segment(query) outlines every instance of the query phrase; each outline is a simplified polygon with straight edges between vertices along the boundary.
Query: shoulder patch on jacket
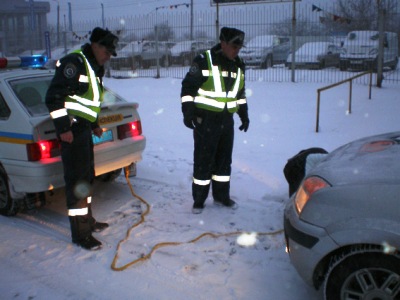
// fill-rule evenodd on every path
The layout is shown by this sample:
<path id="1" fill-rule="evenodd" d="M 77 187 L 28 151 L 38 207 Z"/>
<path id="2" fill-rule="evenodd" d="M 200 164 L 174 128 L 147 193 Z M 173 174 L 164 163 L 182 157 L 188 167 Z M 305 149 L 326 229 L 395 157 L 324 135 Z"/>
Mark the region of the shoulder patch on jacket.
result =
<path id="1" fill-rule="evenodd" d="M 77 68 L 75 64 L 71 63 L 67 63 L 65 67 L 64 68 L 63 73 L 66 78 L 70 79 L 75 77 L 77 72 Z"/>
<path id="2" fill-rule="evenodd" d="M 189 72 L 191 75 L 195 74 L 199 71 L 199 67 L 197 63 L 193 63 L 190 68 Z"/>

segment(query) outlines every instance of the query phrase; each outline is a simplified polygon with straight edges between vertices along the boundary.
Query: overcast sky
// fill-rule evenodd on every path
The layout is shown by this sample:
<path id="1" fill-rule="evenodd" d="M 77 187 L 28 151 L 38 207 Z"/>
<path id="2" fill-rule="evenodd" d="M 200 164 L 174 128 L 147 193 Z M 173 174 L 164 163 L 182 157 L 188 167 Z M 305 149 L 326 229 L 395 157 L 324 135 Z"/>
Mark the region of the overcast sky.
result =
<path id="1" fill-rule="evenodd" d="M 73 21 L 79 21 L 83 19 L 94 19 L 97 15 L 100 20 L 102 16 L 102 3 L 103 5 L 105 18 L 114 17 L 125 17 L 135 15 L 141 15 L 151 13 L 157 10 L 168 10 L 170 6 L 178 6 L 173 9 L 182 10 L 186 10 L 190 9 L 184 4 L 190 4 L 192 0 L 117 0 L 119 1 L 111 0 L 49 0 L 51 5 L 51 11 L 48 17 L 48 22 L 54 25 L 57 21 L 57 5 L 60 5 L 60 22 L 64 23 L 64 15 L 68 22 L 68 3 L 71 3 L 72 17 Z M 326 8 L 331 6 L 336 0 L 302 0 L 296 4 L 300 7 L 306 5 L 310 6 L 313 4 Z M 194 10 L 208 10 L 212 11 L 216 8 L 211 6 L 211 0 L 193 0 L 193 6 Z M 267 5 L 288 7 L 288 3 L 260 3 L 252 5 Z M 238 7 L 237 5 L 232 7 Z M 289 0 L 289 5 L 291 1 Z"/>

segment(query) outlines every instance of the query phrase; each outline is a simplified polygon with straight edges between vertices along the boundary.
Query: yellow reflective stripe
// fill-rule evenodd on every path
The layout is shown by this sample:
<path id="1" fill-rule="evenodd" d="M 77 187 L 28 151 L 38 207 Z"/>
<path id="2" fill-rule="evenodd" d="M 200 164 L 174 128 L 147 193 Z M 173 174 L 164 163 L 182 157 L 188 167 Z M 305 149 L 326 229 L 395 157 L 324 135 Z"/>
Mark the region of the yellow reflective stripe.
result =
<path id="1" fill-rule="evenodd" d="M 233 78 L 237 78 L 237 75 L 239 75 L 235 72 L 231 72 L 231 77 Z"/>
<path id="2" fill-rule="evenodd" d="M 207 76 L 207 78 L 210 74 L 209 70 L 202 70 L 202 74 L 203 76 Z"/>
<path id="3" fill-rule="evenodd" d="M 63 109 L 56 110 L 50 113 L 51 118 L 54 119 L 55 119 L 66 116 L 68 115 L 67 110 L 65 108 L 61 108 Z"/>
<path id="4" fill-rule="evenodd" d="M 236 97 L 237 94 L 239 90 L 240 82 L 241 70 L 239 67 L 237 76 L 233 90 L 228 92 L 228 98 L 232 98 Z"/>
<path id="5" fill-rule="evenodd" d="M 230 176 L 223 176 L 217 175 L 213 175 L 212 178 L 212 180 L 220 182 L 229 182 L 230 180 Z"/>
<path id="6" fill-rule="evenodd" d="M 79 96 L 77 95 L 73 95 L 69 96 L 69 97 L 76 100 L 84 105 L 89 106 L 91 106 L 100 107 L 101 103 L 99 102 L 95 102 Z"/>
<path id="7" fill-rule="evenodd" d="M 88 209 L 87 207 L 85 208 L 73 209 L 69 209 L 68 211 L 68 215 L 71 216 L 83 216 L 88 214 Z"/>
<path id="8" fill-rule="evenodd" d="M 248 101 L 244 98 L 242 99 L 237 100 L 237 102 L 239 105 L 242 104 L 246 104 L 247 102 Z"/>
<path id="9" fill-rule="evenodd" d="M 60 60 L 57 60 L 56 65 L 56 67 L 59 67 L 61 64 Z"/>
<path id="10" fill-rule="evenodd" d="M 84 54 L 83 57 L 85 59 L 88 71 L 89 71 L 89 77 L 91 81 L 91 85 L 93 93 L 93 99 L 92 99 L 95 104 L 99 103 L 100 98 L 99 89 L 97 83 L 97 78 L 94 71 L 86 58 Z M 89 104 L 90 105 L 97 106 L 97 105 Z M 100 104 L 98 105 L 99 106 L 100 106 Z"/>
<path id="11" fill-rule="evenodd" d="M 208 91 L 201 88 L 199 88 L 198 92 L 199 94 L 204 96 L 216 98 L 217 97 L 221 98 L 221 97 L 225 98 L 226 97 L 226 93 L 221 91 L 220 92 L 214 91 Z"/>
<path id="12" fill-rule="evenodd" d="M 229 101 L 231 102 L 227 102 L 227 108 L 230 109 L 228 108 L 233 108 L 237 106 L 237 101 Z"/>
<path id="13" fill-rule="evenodd" d="M 200 104 L 204 104 L 215 107 L 222 109 L 225 107 L 225 102 L 220 102 L 213 99 L 206 98 L 204 97 L 199 96 L 195 98 L 195 102 Z"/>
<path id="14" fill-rule="evenodd" d="M 86 83 L 90 82 L 89 81 L 89 80 L 88 76 L 84 75 L 80 75 L 79 80 L 79 82 Z"/>
<path id="15" fill-rule="evenodd" d="M 97 117 L 97 113 L 86 107 L 78 103 L 69 102 L 65 102 L 65 107 L 66 109 L 70 109 L 78 111 L 80 111 L 94 117 L 95 118 Z"/>
<path id="16" fill-rule="evenodd" d="M 181 101 L 182 103 L 187 102 L 192 102 L 194 101 L 194 97 L 190 96 L 186 95 L 188 96 L 183 96 L 181 99 Z"/>
<path id="17" fill-rule="evenodd" d="M 201 180 L 194 178 L 193 179 L 193 183 L 199 185 L 206 186 L 204 185 L 209 185 L 211 181 L 212 180 Z"/>
<path id="18" fill-rule="evenodd" d="M 222 77 L 228 77 L 229 76 L 229 72 L 227 71 L 222 71 L 221 73 Z"/>
<path id="19" fill-rule="evenodd" d="M 211 51 L 209 49 L 207 52 L 208 57 L 209 55 L 209 60 L 211 65 L 211 69 L 214 83 L 215 93 L 219 95 L 221 93 L 223 93 L 222 88 L 221 80 L 220 76 L 220 72 L 218 66 L 214 66 L 212 63 Z"/>
<path id="20" fill-rule="evenodd" d="M 88 197 L 87 198 L 87 203 L 90 204 L 91 204 L 91 201 L 92 197 L 90 196 Z"/>

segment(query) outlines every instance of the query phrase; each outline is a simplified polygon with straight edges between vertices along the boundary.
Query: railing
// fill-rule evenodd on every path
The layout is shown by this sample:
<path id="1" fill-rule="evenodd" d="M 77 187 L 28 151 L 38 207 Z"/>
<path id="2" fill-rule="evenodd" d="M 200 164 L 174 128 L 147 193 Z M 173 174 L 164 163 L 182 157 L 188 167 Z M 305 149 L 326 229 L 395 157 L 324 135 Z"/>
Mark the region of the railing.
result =
<path id="1" fill-rule="evenodd" d="M 349 82 L 349 92 L 348 107 L 348 111 L 349 115 L 351 113 L 352 95 L 352 86 L 353 80 L 362 76 L 370 74 L 369 87 L 369 99 L 371 99 L 372 83 L 372 71 L 368 71 L 363 73 L 362 73 L 345 80 L 326 86 L 317 90 L 317 102 L 316 123 L 316 127 L 314 131 L 319 132 L 320 107 L 321 93 L 321 92 L 332 88 L 338 86 L 347 82 Z"/>

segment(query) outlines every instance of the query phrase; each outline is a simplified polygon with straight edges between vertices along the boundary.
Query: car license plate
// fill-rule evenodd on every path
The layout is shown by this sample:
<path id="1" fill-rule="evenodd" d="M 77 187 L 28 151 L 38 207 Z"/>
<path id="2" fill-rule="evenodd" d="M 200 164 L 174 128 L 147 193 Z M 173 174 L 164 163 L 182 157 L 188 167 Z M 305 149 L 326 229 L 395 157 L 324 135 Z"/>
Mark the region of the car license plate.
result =
<path id="1" fill-rule="evenodd" d="M 123 119 L 124 118 L 122 114 L 114 114 L 116 115 L 112 115 L 100 116 L 99 119 L 99 125 L 103 125 L 117 122 L 121 122 Z"/>
<path id="2" fill-rule="evenodd" d="M 363 62 L 361 61 L 351 60 L 350 63 L 353 64 L 360 64 Z"/>
<path id="3" fill-rule="evenodd" d="M 94 145 L 96 145 L 111 141 L 113 141 L 113 135 L 111 130 L 106 130 L 108 131 L 104 131 L 101 137 L 98 137 L 94 135 L 92 135 Z"/>

